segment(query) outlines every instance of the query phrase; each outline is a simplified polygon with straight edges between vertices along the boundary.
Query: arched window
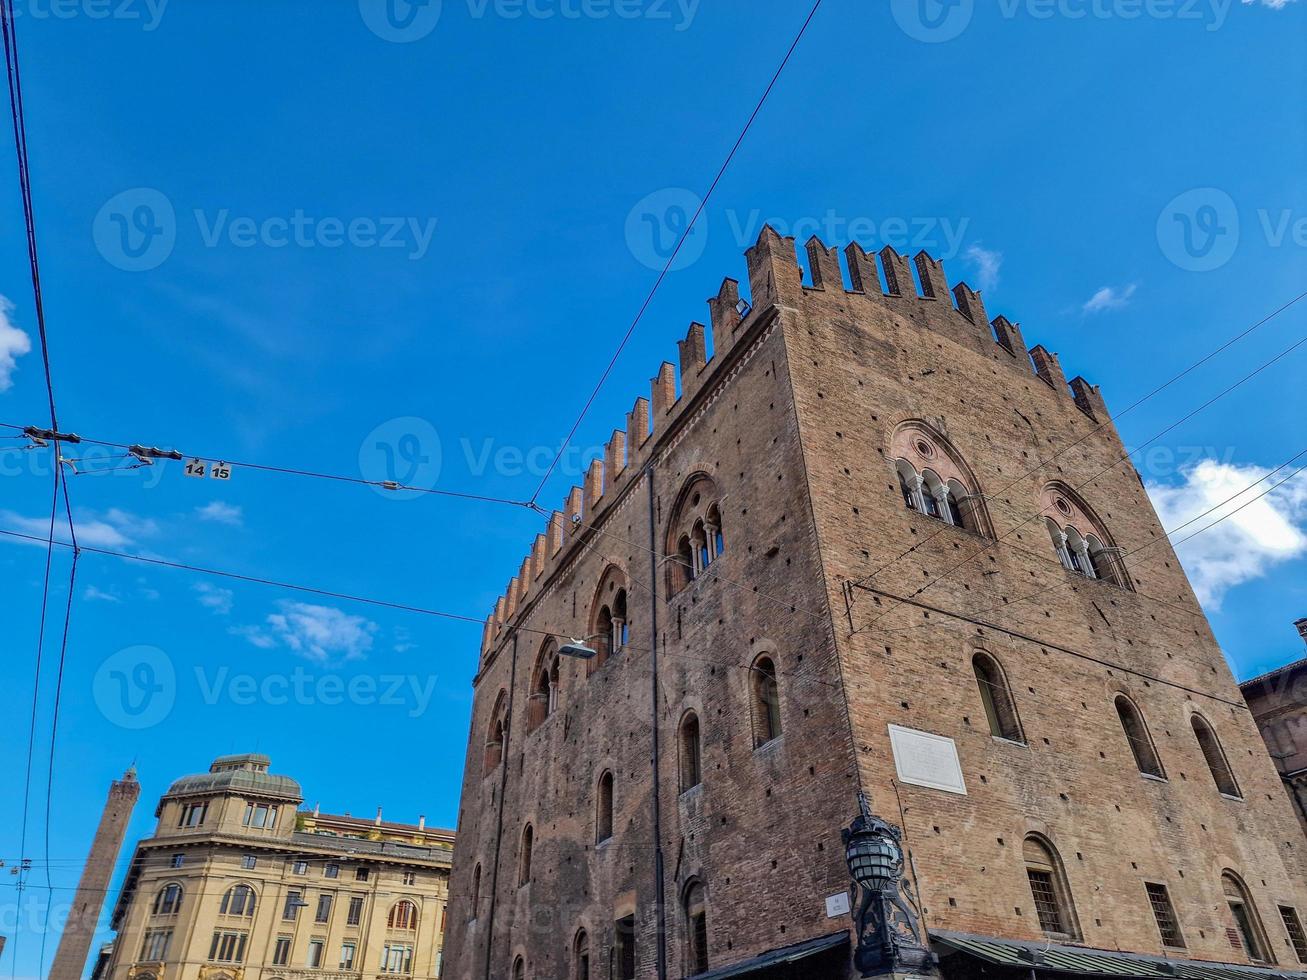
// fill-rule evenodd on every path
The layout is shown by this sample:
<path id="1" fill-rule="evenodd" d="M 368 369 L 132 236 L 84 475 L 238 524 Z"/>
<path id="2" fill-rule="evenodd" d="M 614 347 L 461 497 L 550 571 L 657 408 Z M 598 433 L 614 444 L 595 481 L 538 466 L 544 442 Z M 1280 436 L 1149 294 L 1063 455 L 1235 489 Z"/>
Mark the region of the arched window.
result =
<path id="1" fill-rule="evenodd" d="M 942 435 L 922 422 L 914 421 L 900 426 L 891 439 L 891 452 L 902 498 L 907 508 L 952 525 L 991 537 L 983 497 L 978 493 L 976 479 L 959 454 Z"/>
<path id="2" fill-rule="evenodd" d="M 1112 542 L 1103 524 L 1084 501 L 1069 487 L 1058 482 L 1045 487 L 1041 499 L 1041 505 L 1055 553 L 1063 567 L 1087 578 L 1102 580 L 1128 590 L 1132 588 L 1118 549 Z"/>
<path id="3" fill-rule="evenodd" d="M 1242 948 L 1252 962 L 1273 962 L 1264 929 L 1252 898 L 1242 880 L 1233 871 L 1227 870 L 1222 875 L 1223 890 L 1234 924 L 1234 929 L 1228 932 L 1231 944 L 1238 948 Z"/>
<path id="4" fill-rule="evenodd" d="M 677 594 L 711 565 L 726 550 L 720 503 L 720 495 L 713 480 L 705 474 L 701 473 L 690 477 L 678 495 L 667 530 L 666 542 L 667 588 L 669 596 Z"/>
<path id="5" fill-rule="evenodd" d="M 545 642 L 538 656 L 533 673 L 532 689 L 528 703 L 528 729 L 533 730 L 545 721 L 557 708 L 560 679 L 560 659 L 555 641 L 549 637 Z"/>
<path id="6" fill-rule="evenodd" d="M 1001 666 L 994 658 L 983 652 L 977 652 L 973 657 L 972 663 L 981 698 L 992 735 L 1016 742 L 1025 742 L 1012 694 Z"/>
<path id="7" fill-rule="evenodd" d="M 405 930 L 409 931 L 416 930 L 418 923 L 418 910 L 414 902 L 406 899 L 397 902 L 392 906 L 388 914 L 387 925 L 389 929 Z"/>
<path id="8" fill-rule="evenodd" d="M 174 915 L 180 911 L 183 897 L 183 889 L 178 883 L 169 883 L 158 892 L 152 907 L 152 914 L 157 915 Z"/>
<path id="9" fill-rule="evenodd" d="M 605 771 L 601 776 L 597 785 L 596 822 L 596 842 L 601 843 L 610 839 L 613 835 L 614 795 L 614 778 L 611 771 Z"/>
<path id="10" fill-rule="evenodd" d="M 627 644 L 629 637 L 629 624 L 627 606 L 626 576 L 618 566 L 610 565 L 602 574 L 592 605 L 589 633 L 597 655 L 588 662 L 587 674 L 592 673 L 604 664 L 611 655 L 618 652 Z"/>
<path id="11" fill-rule="evenodd" d="M 590 967 L 590 946 L 588 935 L 585 930 L 581 928 L 576 935 L 573 945 L 573 965 L 572 974 L 573 980 L 590 980 L 591 976 Z"/>
<path id="12" fill-rule="evenodd" d="M 476 919 L 479 911 L 482 871 L 481 865 L 478 861 L 474 868 L 472 881 L 471 898 L 471 918 Z"/>
<path id="13" fill-rule="evenodd" d="M 697 715 L 692 711 L 686 714 L 681 723 L 679 734 L 680 786 L 682 793 L 700 784 L 702 779 L 701 770 L 701 757 L 700 724 Z"/>
<path id="14" fill-rule="evenodd" d="M 501 690 L 495 704 L 488 728 L 484 759 L 484 773 L 489 773 L 497 768 L 502 761 L 507 727 L 507 693 Z"/>
<path id="15" fill-rule="evenodd" d="M 627 608 L 627 593 L 624 588 L 618 590 L 613 600 L 612 625 L 612 647 L 614 651 L 621 650 L 629 640 L 629 624 Z"/>
<path id="16" fill-rule="evenodd" d="M 755 747 L 761 746 L 779 737 L 782 732 L 776 666 L 770 657 L 762 656 L 755 661 L 750 672 L 753 709 L 752 714 L 754 725 Z"/>
<path id="17" fill-rule="evenodd" d="M 525 962 L 523 957 L 519 955 L 514 961 L 512 971 L 512 976 L 513 980 L 525 980 Z"/>
<path id="18" fill-rule="evenodd" d="M 1142 714 L 1135 704 L 1124 695 L 1118 695 L 1115 704 L 1119 719 L 1129 744 L 1138 769 L 1142 774 L 1158 778 L 1165 778 L 1165 772 Z"/>
<path id="19" fill-rule="evenodd" d="M 708 941 L 705 894 L 703 885 L 697 881 L 692 881 L 685 889 L 683 902 L 685 917 L 687 942 L 686 975 L 691 976 L 706 972 L 708 968 Z"/>
<path id="20" fill-rule="evenodd" d="M 1241 793 L 1215 731 L 1205 719 L 1195 713 L 1191 718 L 1191 725 L 1210 772 L 1220 792 L 1227 796 L 1239 798 Z"/>
<path id="21" fill-rule="evenodd" d="M 220 904 L 220 914 L 247 917 L 253 917 L 255 909 L 255 893 L 249 885 L 240 884 L 231 888 L 224 894 Z"/>
<path id="22" fill-rule="evenodd" d="M 1040 928 L 1050 938 L 1078 940 L 1080 936 L 1077 917 L 1061 860 L 1051 842 L 1037 835 L 1028 835 L 1023 844 L 1023 857 Z"/>
<path id="23" fill-rule="evenodd" d="M 528 823 L 525 827 L 522 835 L 519 858 L 519 872 L 518 881 L 519 887 L 524 886 L 530 882 L 533 846 L 533 830 L 532 825 Z"/>

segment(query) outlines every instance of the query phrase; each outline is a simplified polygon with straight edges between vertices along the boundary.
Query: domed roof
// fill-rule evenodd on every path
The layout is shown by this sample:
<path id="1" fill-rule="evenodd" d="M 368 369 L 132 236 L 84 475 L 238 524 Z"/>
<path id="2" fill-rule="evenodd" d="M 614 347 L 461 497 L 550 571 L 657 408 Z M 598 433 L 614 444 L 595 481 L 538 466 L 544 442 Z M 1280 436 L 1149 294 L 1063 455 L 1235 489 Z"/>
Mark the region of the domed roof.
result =
<path id="1" fill-rule="evenodd" d="M 221 793 L 277 798 L 298 803 L 303 799 L 300 785 L 290 777 L 273 774 L 267 771 L 270 764 L 270 758 L 256 753 L 218 757 L 211 765 L 208 773 L 185 776 L 175 781 L 165 795 L 169 797 Z"/>

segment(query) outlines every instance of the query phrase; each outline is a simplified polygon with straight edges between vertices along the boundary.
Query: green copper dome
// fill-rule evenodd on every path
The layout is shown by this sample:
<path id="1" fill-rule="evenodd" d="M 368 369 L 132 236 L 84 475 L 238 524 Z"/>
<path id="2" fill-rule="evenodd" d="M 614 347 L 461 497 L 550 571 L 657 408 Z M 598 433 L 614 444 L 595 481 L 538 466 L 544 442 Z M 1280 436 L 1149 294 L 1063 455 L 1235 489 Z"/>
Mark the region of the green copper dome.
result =
<path id="1" fill-rule="evenodd" d="M 170 797 L 197 795 L 227 794 L 269 797 L 300 803 L 303 798 L 300 785 L 290 777 L 273 774 L 267 771 L 271 763 L 268 756 L 257 754 L 243 754 L 218 757 L 211 765 L 209 772 L 182 777 L 172 784 L 166 795 Z"/>

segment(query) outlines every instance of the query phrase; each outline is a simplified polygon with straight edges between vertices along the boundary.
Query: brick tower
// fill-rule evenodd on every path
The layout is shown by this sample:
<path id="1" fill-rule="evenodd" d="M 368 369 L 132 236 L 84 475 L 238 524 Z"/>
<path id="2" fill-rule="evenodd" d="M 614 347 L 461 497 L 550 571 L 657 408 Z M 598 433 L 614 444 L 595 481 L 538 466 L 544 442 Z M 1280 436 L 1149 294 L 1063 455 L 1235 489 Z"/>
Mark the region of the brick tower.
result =
<path id="1" fill-rule="evenodd" d="M 898 891 L 885 947 L 915 939 L 934 955 L 910 970 L 961 978 L 1031 980 L 1038 975 L 1201 976 L 1186 961 L 1221 962 L 1226 979 L 1301 969 L 1306 849 L 1257 729 L 1098 392 L 1001 316 L 991 321 L 977 292 L 950 284 L 935 258 L 846 248 L 847 278 L 836 249 L 808 241 L 806 282 L 793 242 L 767 227 L 747 254 L 751 307 L 729 278 L 710 302 L 711 331 L 692 323 L 674 365 L 668 362 L 537 538 L 486 625 L 477 675 L 453 875 L 446 978 L 453 980 L 664 980 L 669 977 L 848 978 L 865 928 L 841 837 L 867 796 L 881 834 L 900 833 Z M 574 637 L 597 655 L 579 660 Z"/>
<path id="2" fill-rule="evenodd" d="M 49 980 L 80 980 L 84 971 L 101 909 L 108 891 L 115 863 L 123 842 L 134 806 L 139 796 L 140 787 L 134 766 L 127 770 L 122 779 L 113 782 L 83 870 L 49 976 Z"/>

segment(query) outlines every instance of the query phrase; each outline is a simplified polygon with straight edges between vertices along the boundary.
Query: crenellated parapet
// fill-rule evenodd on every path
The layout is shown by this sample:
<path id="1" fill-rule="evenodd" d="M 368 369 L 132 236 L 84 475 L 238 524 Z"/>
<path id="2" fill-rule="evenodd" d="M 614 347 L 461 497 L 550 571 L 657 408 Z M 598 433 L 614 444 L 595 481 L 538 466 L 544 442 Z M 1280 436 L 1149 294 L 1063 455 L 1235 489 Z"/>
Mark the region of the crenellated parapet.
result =
<path id="1" fill-rule="evenodd" d="M 739 281 L 725 277 L 716 296 L 708 298 L 709 323 L 691 322 L 678 347 L 677 362 L 663 361 L 650 381 L 649 395 L 636 397 L 621 429 L 614 429 L 601 454 L 588 462 L 580 486 L 571 487 L 560 510 L 551 511 L 520 569 L 496 603 L 483 632 L 482 657 L 490 656 L 507 628 L 541 594 L 552 573 L 573 559 L 573 544 L 622 497 L 652 457 L 662 435 L 672 430 L 686 409 L 708 386 L 720 386 L 728 376 L 723 370 L 741 339 L 760 323 L 770 323 L 778 309 L 803 310 L 811 304 L 836 304 L 849 312 L 855 322 L 880 322 L 888 312 L 914 328 L 935 332 L 976 349 L 1015 370 L 1037 378 L 1099 424 L 1110 421 L 1100 390 L 1079 376 L 1068 382 L 1056 354 L 1039 345 L 1027 347 L 1020 325 L 999 314 L 990 320 L 981 292 L 962 281 L 950 286 L 943 262 L 923 250 L 910 259 L 889 245 L 872 254 L 853 241 L 840 250 L 813 236 L 804 245 L 810 282 L 806 282 L 794 240 L 765 225 L 754 245 L 745 251 L 750 299 L 742 302 Z"/>

